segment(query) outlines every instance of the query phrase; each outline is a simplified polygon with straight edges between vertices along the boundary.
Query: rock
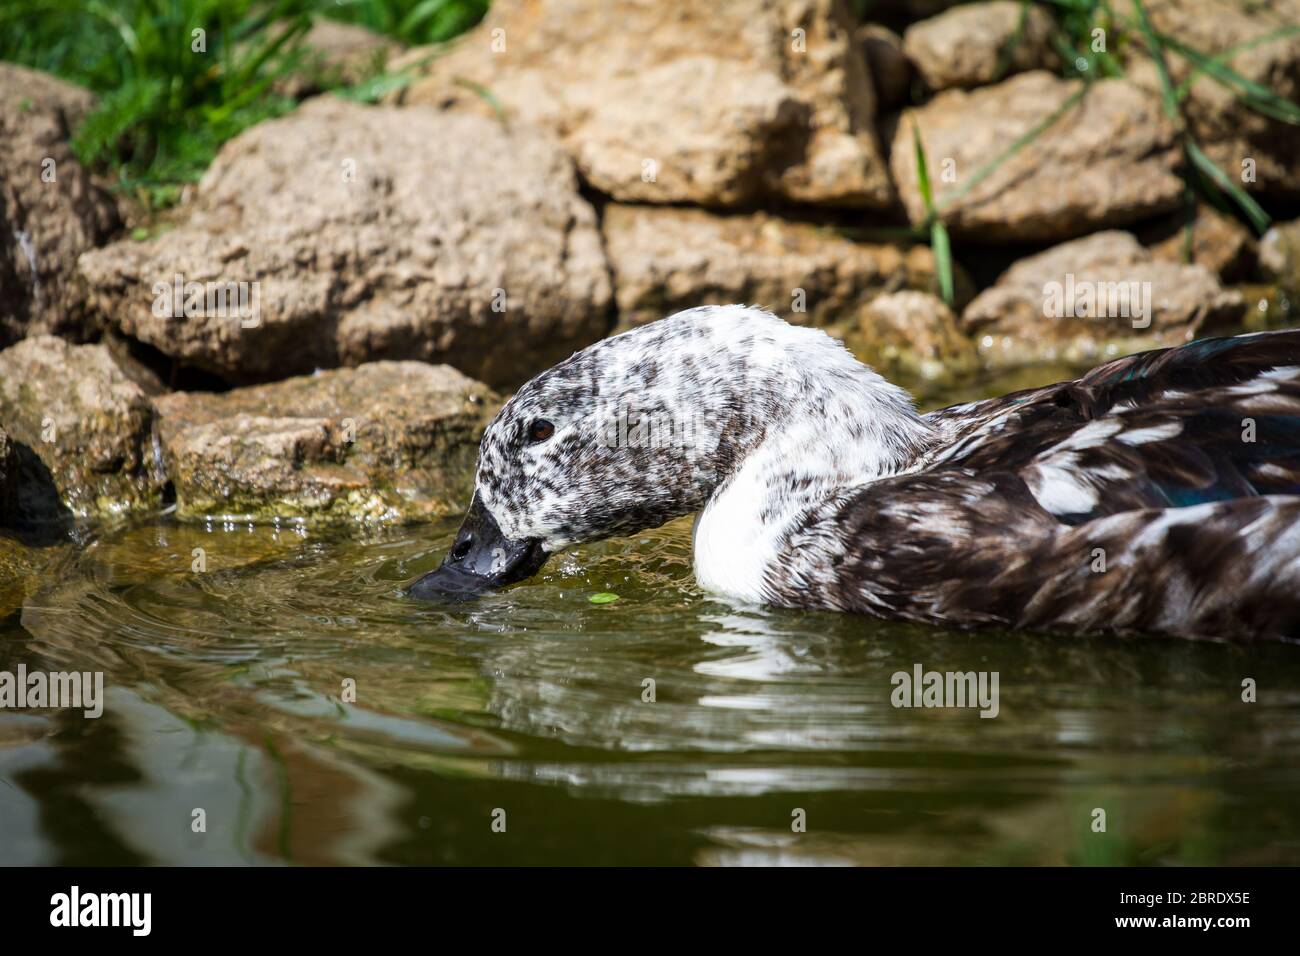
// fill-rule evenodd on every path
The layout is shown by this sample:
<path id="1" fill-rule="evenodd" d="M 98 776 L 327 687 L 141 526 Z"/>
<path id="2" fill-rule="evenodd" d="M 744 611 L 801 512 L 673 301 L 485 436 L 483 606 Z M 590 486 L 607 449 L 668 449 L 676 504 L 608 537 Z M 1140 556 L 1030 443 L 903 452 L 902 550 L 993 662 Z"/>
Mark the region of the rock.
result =
<path id="1" fill-rule="evenodd" d="M 897 108 L 907 100 L 912 78 L 912 66 L 904 51 L 902 38 L 892 30 L 882 25 L 868 23 L 859 28 L 856 35 L 857 43 L 868 66 L 877 100 L 877 109 L 883 111 Z"/>
<path id="2" fill-rule="evenodd" d="M 891 380 L 909 386 L 916 382 L 950 384 L 977 372 L 980 364 L 976 346 L 959 328 L 956 316 L 940 298 L 926 292 L 902 291 L 877 297 L 862 309 L 855 318 L 833 329 L 859 360 L 871 366 Z"/>
<path id="3" fill-rule="evenodd" d="M 1058 62 L 1050 41 L 1056 25 L 1050 14 L 1040 7 L 1010 0 L 991 0 L 958 6 L 908 27 L 904 35 L 904 50 L 929 89 L 967 88 L 993 83 L 1013 73 L 1042 68 L 1053 69 Z"/>
<path id="4" fill-rule="evenodd" d="M 152 440 L 153 408 L 147 395 L 105 345 L 76 345 L 49 335 L 29 337 L 0 353 L 0 422 L 15 444 L 19 459 L 18 509 L 24 519 L 43 520 L 69 515 L 79 518 L 103 517 L 160 504 L 164 478 L 161 462 Z"/>
<path id="5" fill-rule="evenodd" d="M 926 217 L 917 181 L 911 119 L 915 117 L 924 144 L 937 203 L 954 196 L 942 216 L 955 234 L 989 240 L 1046 241 L 1074 237 L 1103 227 L 1131 223 L 1178 207 L 1185 187 L 1178 174 L 1179 151 L 1157 100 L 1121 80 L 1099 80 L 1030 145 L 1022 148 L 961 196 L 965 181 L 1010 145 L 1061 111 L 1082 82 L 1062 80 L 1042 71 L 1032 71 L 972 92 L 952 90 L 940 94 L 924 106 L 904 113 L 895 133 L 891 161 L 895 179 L 911 220 L 919 225 Z M 946 160 L 953 160 L 954 182 L 944 181 Z"/>
<path id="6" fill-rule="evenodd" d="M 1223 288 L 1208 268 L 1156 260 L 1130 233 L 1110 230 L 1062 244 L 1017 262 L 966 307 L 961 324 L 976 339 L 985 362 L 996 367 L 1041 362 L 1091 363 L 1129 351 L 1184 342 L 1198 332 L 1228 327 L 1242 320 L 1246 306 L 1241 294 Z M 1071 314 L 1072 301 L 1079 315 Z"/>
<path id="7" fill-rule="evenodd" d="M 344 520 L 377 521 L 410 520 L 448 513 L 464 505 L 482 431 L 499 403 L 491 390 L 448 367 L 415 362 L 376 362 L 223 393 L 175 393 L 158 399 L 159 433 L 175 491 L 178 516 L 185 519 L 220 517 L 264 523 L 282 520 L 322 523 Z"/>
<path id="8" fill-rule="evenodd" d="M 854 19 L 845 0 L 727 0 L 701 5 L 692 0 L 605 0 L 598 4 L 565 0 L 497 0 L 483 23 L 444 54 L 415 49 L 394 66 L 421 64 L 428 75 L 400 93 L 404 102 L 487 112 L 495 108 L 555 133 L 573 156 L 587 183 L 618 200 L 734 206 L 779 198 L 813 204 L 884 209 L 894 201 L 888 174 L 873 132 L 875 104 L 870 75 L 854 40 Z"/>
<path id="9" fill-rule="evenodd" d="M 1145 6 L 1154 29 L 1211 58 L 1235 48 L 1237 52 L 1223 60 L 1224 64 L 1245 78 L 1294 102 L 1300 102 L 1300 33 L 1277 35 L 1264 42 L 1253 42 L 1300 22 L 1300 0 L 1267 0 L 1249 5 L 1232 0 L 1148 0 Z M 1280 198 L 1300 198 L 1300 126 L 1265 116 L 1246 106 L 1228 89 L 1203 72 L 1197 77 L 1183 106 L 1192 136 L 1215 163 L 1244 188 Z M 1156 92 L 1160 87 L 1155 67 L 1143 49 L 1134 48 L 1127 74 L 1137 83 Z M 1192 69 L 1184 58 L 1172 52 L 1165 57 L 1175 84 L 1181 84 Z M 1245 161 L 1253 163 L 1253 179 L 1243 179 Z"/>
<path id="10" fill-rule="evenodd" d="M 16 513 L 18 478 L 18 462 L 16 450 L 5 431 L 0 426 L 0 526 L 8 526 L 13 520 Z"/>
<path id="11" fill-rule="evenodd" d="M 870 10 L 872 14 L 885 18 L 910 22 L 933 16 L 961 2 L 961 0 L 876 0 L 871 5 Z"/>
<path id="12" fill-rule="evenodd" d="M 0 532 L 0 623 L 20 609 L 31 587 L 34 573 L 33 562 L 33 551 L 15 539 Z"/>
<path id="13" fill-rule="evenodd" d="M 116 205 L 74 158 L 68 142 L 72 131 L 94 109 L 95 97 L 87 91 L 36 71 L 0 61 L 0 185 L 0 348 L 30 333 L 53 332 L 80 337 L 88 333 L 84 295 L 75 280 L 76 255 L 103 242 L 120 225 Z"/>
<path id="14" fill-rule="evenodd" d="M 1243 321 L 1243 332 L 1259 331 L 1294 327 L 1297 320 L 1293 317 L 1296 307 L 1293 290 L 1284 284 L 1245 283 L 1234 287 L 1241 293 L 1247 304 L 1246 316 Z"/>
<path id="15" fill-rule="evenodd" d="M 383 72 L 389 60 L 405 50 L 405 46 L 395 40 L 357 25 L 344 23 L 318 16 L 300 42 L 303 61 L 301 69 L 277 83 L 277 88 L 283 95 L 298 98 L 341 84 L 348 85 L 359 83 Z"/>
<path id="16" fill-rule="evenodd" d="M 80 265 L 92 286 L 96 306 L 123 332 L 182 362 L 235 383 L 255 383 L 325 368 L 392 357 L 447 362 L 494 385 L 515 385 L 600 337 L 609 327 L 610 284 L 594 212 L 578 194 L 572 164 L 550 141 L 527 129 L 506 130 L 493 120 L 420 108 L 371 107 L 318 96 L 290 116 L 255 126 L 225 146 L 199 185 L 197 198 L 178 227 L 145 242 L 123 241 L 82 256 Z M 177 277 L 209 295 L 191 300 L 193 315 L 180 319 L 184 297 L 170 294 Z M 243 290 L 247 307 L 240 312 L 212 292 Z"/>
<path id="17" fill-rule="evenodd" d="M 1191 220 L 1191 240 L 1188 248 L 1188 213 L 1181 212 L 1143 228 L 1138 236 L 1158 260 L 1179 263 L 1189 262 L 1204 266 L 1225 282 L 1241 281 L 1253 273 L 1257 252 L 1257 244 L 1248 229 L 1235 219 L 1207 205 L 1199 204 Z"/>
<path id="18" fill-rule="evenodd" d="M 319 16 L 303 39 L 303 44 L 310 59 L 322 69 L 336 74 L 339 81 L 353 84 L 382 71 L 389 58 L 404 50 L 404 45 L 391 38 L 357 25 L 343 23 Z"/>
<path id="19" fill-rule="evenodd" d="M 1300 218 L 1290 222 L 1273 225 L 1265 234 L 1260 243 L 1258 256 L 1261 269 L 1267 276 L 1292 292 L 1300 292 Z"/>
<path id="20" fill-rule="evenodd" d="M 933 255 L 927 247 L 853 242 L 826 228 L 760 213 L 721 215 L 695 209 L 610 204 L 604 211 L 603 229 L 614 276 L 620 329 L 627 329 L 697 305 L 742 302 L 762 305 L 793 322 L 823 326 L 850 314 L 881 293 L 905 289 L 931 289 L 937 285 Z M 964 303 L 972 293 L 969 279 L 960 274 L 957 285 Z"/>

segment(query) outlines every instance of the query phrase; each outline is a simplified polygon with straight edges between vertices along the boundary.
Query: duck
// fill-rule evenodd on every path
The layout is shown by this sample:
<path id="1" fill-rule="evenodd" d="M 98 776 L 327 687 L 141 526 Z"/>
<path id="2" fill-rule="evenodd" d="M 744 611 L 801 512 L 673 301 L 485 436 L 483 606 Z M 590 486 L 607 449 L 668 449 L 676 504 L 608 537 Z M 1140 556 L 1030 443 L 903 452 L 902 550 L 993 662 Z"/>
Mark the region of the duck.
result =
<path id="1" fill-rule="evenodd" d="M 818 609 L 961 629 L 984 627 L 1052 633 L 1158 635 L 1237 641 L 1300 640 L 1300 329 L 1208 338 L 1110 360 L 1077 379 L 920 414 L 908 392 L 890 383 L 822 330 L 788 323 L 762 307 L 727 305 L 695 307 L 595 343 L 524 384 L 483 431 L 469 510 L 441 564 L 406 588 L 414 599 L 463 600 L 534 576 L 551 556 L 579 543 L 632 534 L 693 513 L 693 570 L 702 590 L 734 602 L 790 609 Z"/>

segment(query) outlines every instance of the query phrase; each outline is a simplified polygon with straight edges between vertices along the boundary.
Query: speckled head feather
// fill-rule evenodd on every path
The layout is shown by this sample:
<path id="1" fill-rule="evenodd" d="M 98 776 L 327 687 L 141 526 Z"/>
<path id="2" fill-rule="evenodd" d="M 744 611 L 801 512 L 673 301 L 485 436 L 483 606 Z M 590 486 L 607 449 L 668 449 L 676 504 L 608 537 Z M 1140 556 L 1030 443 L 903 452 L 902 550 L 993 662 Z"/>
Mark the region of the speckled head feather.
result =
<path id="1" fill-rule="evenodd" d="M 860 442 L 875 445 L 874 468 L 897 468 L 915 455 L 927 432 L 904 392 L 886 383 L 820 330 L 793 327 L 761 309 L 729 306 L 695 308 L 591 346 L 525 384 L 488 426 L 481 445 L 475 492 L 509 539 L 539 539 L 551 553 L 572 543 L 635 532 L 700 510 L 756 449 L 805 432 L 812 423 L 838 417 Z M 550 423 L 554 430 L 544 440 L 532 441 L 529 431 L 536 422 Z"/>

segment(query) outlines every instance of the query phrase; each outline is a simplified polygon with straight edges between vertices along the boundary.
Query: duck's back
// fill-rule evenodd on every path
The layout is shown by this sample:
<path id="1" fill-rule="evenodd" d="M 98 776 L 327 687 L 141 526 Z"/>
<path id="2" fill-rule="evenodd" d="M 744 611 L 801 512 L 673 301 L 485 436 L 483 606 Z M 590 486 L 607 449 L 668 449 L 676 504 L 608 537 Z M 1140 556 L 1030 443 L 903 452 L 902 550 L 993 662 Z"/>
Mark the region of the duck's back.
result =
<path id="1" fill-rule="evenodd" d="M 962 625 L 989 623 L 1049 629 L 1164 632 L 1208 637 L 1300 639 L 1300 330 L 1207 340 L 1112 361 L 1075 381 L 930 413 L 941 442 L 912 471 L 844 496 L 792 533 L 788 581 L 805 581 L 809 599 L 802 600 L 778 578 L 771 583 L 783 603 L 811 604 Z"/>
<path id="2" fill-rule="evenodd" d="M 1020 475 L 1041 505 L 1065 524 L 1073 524 L 1135 508 L 1179 507 L 1250 496 L 1300 494 L 1300 329 L 1281 332 L 1202 340 L 1180 347 L 1143 353 L 1104 364 L 1080 379 L 981 403 L 938 411 L 929 416 L 949 437 L 928 462 L 931 469 L 958 468 L 977 473 L 1010 470 Z"/>

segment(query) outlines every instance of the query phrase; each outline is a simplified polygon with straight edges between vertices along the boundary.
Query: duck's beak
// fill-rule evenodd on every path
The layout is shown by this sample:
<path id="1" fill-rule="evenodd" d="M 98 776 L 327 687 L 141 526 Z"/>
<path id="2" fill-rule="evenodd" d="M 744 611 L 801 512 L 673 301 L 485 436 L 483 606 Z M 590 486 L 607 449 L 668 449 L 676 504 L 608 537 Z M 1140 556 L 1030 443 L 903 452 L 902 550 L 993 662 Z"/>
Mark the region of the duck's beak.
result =
<path id="1" fill-rule="evenodd" d="M 505 537 L 491 514 L 476 495 L 451 548 L 438 568 L 414 582 L 408 589 L 409 596 L 430 600 L 443 600 L 465 598 L 530 577 L 540 569 L 547 559 L 546 552 L 537 540 L 513 541 Z"/>

